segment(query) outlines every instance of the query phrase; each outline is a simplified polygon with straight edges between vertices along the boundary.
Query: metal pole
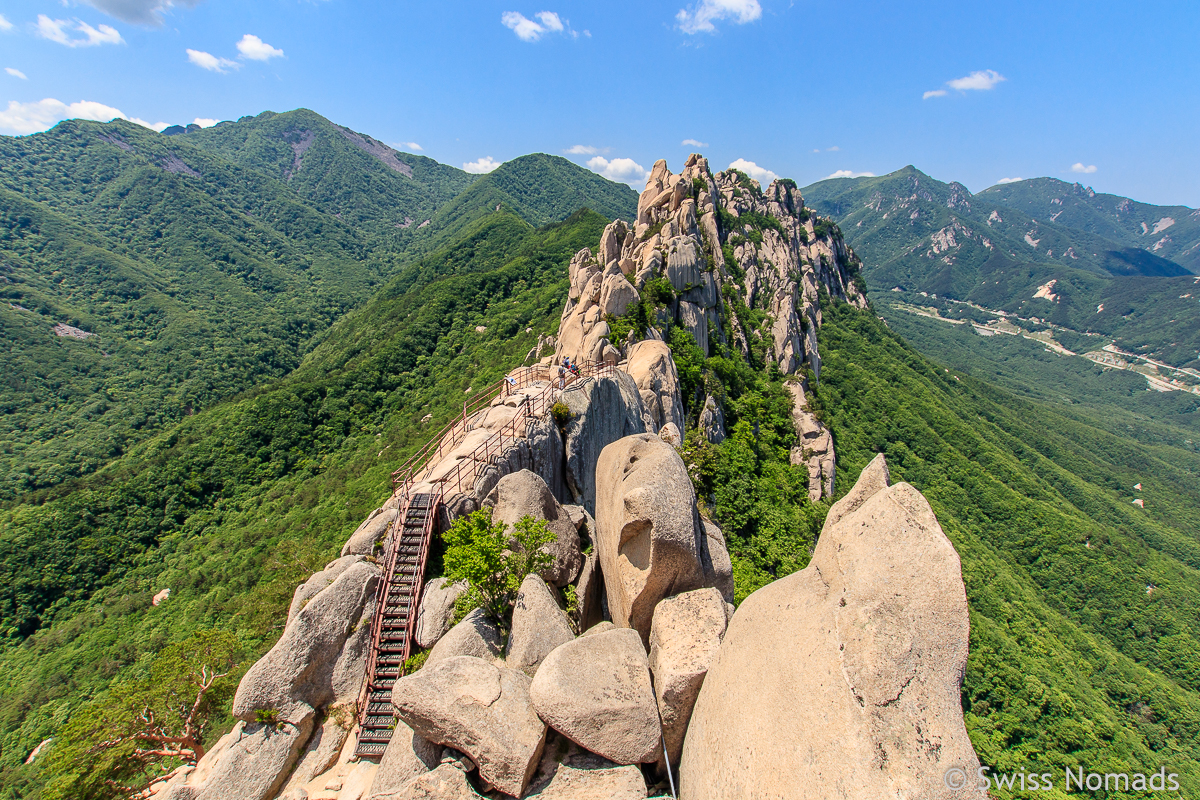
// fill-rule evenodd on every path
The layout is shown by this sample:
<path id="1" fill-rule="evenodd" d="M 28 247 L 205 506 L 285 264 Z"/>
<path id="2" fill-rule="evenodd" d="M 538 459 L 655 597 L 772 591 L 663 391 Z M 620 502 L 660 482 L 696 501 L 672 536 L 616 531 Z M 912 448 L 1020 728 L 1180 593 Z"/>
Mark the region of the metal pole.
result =
<path id="1" fill-rule="evenodd" d="M 660 740 L 663 747 L 664 761 L 668 775 L 672 796 L 676 800 L 677 800 L 677 796 L 670 763 L 664 736 L 660 733 Z"/>

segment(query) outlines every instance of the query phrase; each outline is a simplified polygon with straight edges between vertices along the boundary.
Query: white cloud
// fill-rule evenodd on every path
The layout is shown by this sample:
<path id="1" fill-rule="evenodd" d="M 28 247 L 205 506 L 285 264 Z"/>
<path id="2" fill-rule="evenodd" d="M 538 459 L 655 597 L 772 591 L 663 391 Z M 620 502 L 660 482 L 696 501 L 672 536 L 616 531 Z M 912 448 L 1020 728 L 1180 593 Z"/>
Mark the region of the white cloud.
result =
<path id="1" fill-rule="evenodd" d="M 397 142 L 392 145 L 394 147 L 410 151 L 422 151 L 423 149 L 417 142 Z"/>
<path id="2" fill-rule="evenodd" d="M 175 6 L 194 7 L 202 0 L 83 0 L 88 4 L 107 14 L 123 21 L 135 24 L 154 26 L 162 26 L 164 12 Z"/>
<path id="3" fill-rule="evenodd" d="M 188 61 L 207 70 L 223 73 L 230 69 L 235 69 L 240 68 L 240 64 L 234 61 L 228 59 L 217 57 L 207 52 L 187 49 Z"/>
<path id="4" fill-rule="evenodd" d="M 38 14 L 37 31 L 41 37 L 68 47 L 95 46 L 106 44 L 123 44 L 124 41 L 118 31 L 110 26 L 102 24 L 95 28 L 79 20 L 54 20 L 43 14 Z M 83 38 L 73 38 L 67 31 L 75 31 L 83 34 Z"/>
<path id="5" fill-rule="evenodd" d="M 740 158 L 729 165 L 729 169 L 736 169 L 745 173 L 757 181 L 762 185 L 767 185 L 772 181 L 780 177 L 775 173 L 760 166 L 753 162 Z"/>
<path id="6" fill-rule="evenodd" d="M 274 57 L 280 57 L 284 55 L 284 50 L 273 47 L 257 36 L 250 34 L 245 34 L 241 40 L 237 42 L 236 46 L 242 57 L 252 60 L 266 61 Z"/>
<path id="7" fill-rule="evenodd" d="M 1094 165 L 1085 165 L 1081 162 L 1077 162 L 1070 168 L 1072 173 L 1091 174 L 1097 172 L 1097 167 Z"/>
<path id="8" fill-rule="evenodd" d="M 594 146 L 584 145 L 575 145 L 563 151 L 565 154 L 574 155 L 594 155 L 608 152 L 610 148 L 599 148 Z"/>
<path id="9" fill-rule="evenodd" d="M 820 180 L 824 180 L 844 178 L 875 177 L 875 174 L 870 172 L 856 172 L 849 170 L 838 170 L 833 173 Z"/>
<path id="10" fill-rule="evenodd" d="M 507 11 L 502 14 L 501 21 L 504 26 L 512 30 L 522 41 L 535 42 L 548 33 L 566 33 L 577 39 L 579 34 L 571 28 L 568 21 L 561 18 L 556 12 L 542 11 L 534 14 L 535 19 L 529 19 L 520 13 L 513 11 Z M 591 33 L 585 30 L 583 34 L 590 39 Z"/>
<path id="11" fill-rule="evenodd" d="M 12 131 L 20 135 L 30 134 L 45 130 L 64 119 L 81 119 L 106 122 L 116 119 L 124 119 L 160 131 L 167 127 L 167 123 L 156 123 L 152 124 L 136 118 L 129 118 L 120 110 L 95 101 L 84 101 L 68 104 L 52 98 L 47 98 L 40 101 L 25 103 L 10 101 L 6 110 L 0 112 L 0 130 Z"/>
<path id="12" fill-rule="evenodd" d="M 498 162 L 488 155 L 473 162 L 467 162 L 463 164 L 463 168 L 466 172 L 474 174 L 484 174 L 489 173 L 499 167 L 504 162 Z"/>
<path id="13" fill-rule="evenodd" d="M 5 18 L 1 13 L 0 16 L 0 31 L 4 31 L 6 32 L 10 30 L 14 27 L 12 23 Z"/>
<path id="14" fill-rule="evenodd" d="M 701 0 L 695 6 L 677 11 L 676 18 L 679 29 L 686 34 L 705 33 L 715 33 L 714 22 L 728 19 L 738 24 L 743 24 L 759 19 L 761 15 L 761 7 L 758 0 Z"/>
<path id="15" fill-rule="evenodd" d="M 839 152 L 841 147 L 837 146 L 832 146 L 828 148 L 827 147 L 827 152 Z"/>
<path id="16" fill-rule="evenodd" d="M 28 79 L 26 75 L 21 71 L 11 67 L 6 67 L 5 71 L 8 75 L 24 80 Z"/>
<path id="17" fill-rule="evenodd" d="M 685 139 L 681 142 L 681 146 L 688 146 L 700 148 L 706 148 L 710 145 L 691 138 L 687 138 L 689 139 Z"/>
<path id="18" fill-rule="evenodd" d="M 954 89 L 961 91 L 976 90 L 989 90 L 995 87 L 998 83 L 1003 82 L 1006 78 L 994 70 L 985 70 L 972 72 L 967 76 L 949 81 L 947 85 Z"/>
<path id="19" fill-rule="evenodd" d="M 194 124 L 198 125 L 202 128 L 208 128 L 216 125 L 219 120 L 208 118 L 200 118 L 198 117 L 193 120 Z"/>
<path id="20" fill-rule="evenodd" d="M 976 90 L 992 90 L 998 83 L 1008 80 L 995 70 L 985 70 L 975 71 L 964 77 L 947 81 L 946 86 L 961 92 Z M 945 97 L 949 92 L 945 89 L 937 89 L 924 92 L 923 99 L 928 99 L 934 97 Z"/>
<path id="21" fill-rule="evenodd" d="M 170 127 L 170 123 L 162 122 L 153 123 L 137 118 L 128 118 L 129 121 L 150 129 L 161 132 L 168 127 Z"/>
<path id="22" fill-rule="evenodd" d="M 601 156 L 597 156 L 587 161 L 587 166 L 595 172 L 610 180 L 632 184 L 644 183 L 649 175 L 648 171 L 638 163 L 629 158 L 618 158 L 609 160 Z"/>
<path id="23" fill-rule="evenodd" d="M 545 11 L 541 11 L 535 15 L 541 23 L 544 28 L 549 31 L 560 32 L 564 30 L 564 25 L 557 13 Z"/>
<path id="24" fill-rule="evenodd" d="M 997 181 L 997 184 L 1000 185 L 1024 181 L 1026 179 L 1022 177 L 1009 177 L 1005 178 L 1002 178 Z"/>

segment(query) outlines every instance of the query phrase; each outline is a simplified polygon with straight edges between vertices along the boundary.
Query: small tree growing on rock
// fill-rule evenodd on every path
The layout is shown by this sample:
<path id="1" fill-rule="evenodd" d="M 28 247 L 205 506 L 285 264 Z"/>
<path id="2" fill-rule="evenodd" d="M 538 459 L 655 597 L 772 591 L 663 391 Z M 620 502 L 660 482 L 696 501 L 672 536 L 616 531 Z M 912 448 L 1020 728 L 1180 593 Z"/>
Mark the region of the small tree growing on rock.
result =
<path id="1" fill-rule="evenodd" d="M 522 582 L 529 574 L 543 570 L 553 562 L 553 556 L 542 548 L 557 539 L 544 520 L 523 516 L 509 533 L 506 523 L 493 521 L 490 509 L 483 509 L 455 521 L 443 537 L 446 547 L 443 563 L 448 581 L 465 581 L 468 586 L 465 602 L 480 608 L 503 628 L 508 629 L 508 615 Z"/>
<path id="2" fill-rule="evenodd" d="M 144 674 L 118 682 L 108 692 L 74 712 L 54 742 L 50 754 L 52 773 L 61 776 L 46 787 L 43 798 L 82 800 L 143 797 L 150 784 L 176 765 L 195 764 L 205 753 L 204 742 L 214 715 L 226 707 L 237 682 L 232 676 L 242 649 L 236 637 L 224 631 L 198 631 L 182 641 L 164 649 L 155 657 Z"/>

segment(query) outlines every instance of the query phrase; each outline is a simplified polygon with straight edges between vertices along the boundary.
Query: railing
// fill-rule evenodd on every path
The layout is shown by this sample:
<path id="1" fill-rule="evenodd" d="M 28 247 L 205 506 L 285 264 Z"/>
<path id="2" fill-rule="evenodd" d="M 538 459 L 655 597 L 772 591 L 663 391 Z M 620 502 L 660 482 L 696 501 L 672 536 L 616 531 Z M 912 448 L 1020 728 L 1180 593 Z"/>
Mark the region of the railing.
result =
<path id="1" fill-rule="evenodd" d="M 546 381 L 547 385 L 535 396 L 524 403 L 524 414 L 518 412 L 513 419 L 467 455 L 460 459 L 455 468 L 435 481 L 442 484 L 442 497 L 449 498 L 461 491 L 468 471 L 472 485 L 481 467 L 492 463 L 492 459 L 502 453 L 506 439 L 510 445 L 525 436 L 530 418 L 540 417 L 548 411 L 552 393 L 587 378 L 612 377 L 618 369 L 612 362 L 584 362 L 575 373 L 568 371 L 560 388 L 551 367 L 540 365 L 520 368 L 475 395 L 465 403 L 463 415 L 448 424 L 418 452 L 392 473 L 393 492 L 406 491 L 430 463 L 438 463 L 454 449 L 474 428 L 471 423 L 474 414 L 490 406 L 493 400 L 502 393 L 506 396 L 526 388 L 538 381 Z"/>
<path id="2" fill-rule="evenodd" d="M 463 404 L 463 413 L 448 423 L 415 454 L 405 461 L 392 475 L 393 490 L 398 488 L 400 482 L 416 475 L 431 461 L 435 461 L 458 445 L 470 430 L 470 418 L 477 412 L 490 405 L 496 396 L 525 388 L 538 380 L 550 380 L 550 366 L 534 365 L 516 370 L 475 394 Z M 509 382 L 508 377 L 513 378 L 513 383 Z"/>

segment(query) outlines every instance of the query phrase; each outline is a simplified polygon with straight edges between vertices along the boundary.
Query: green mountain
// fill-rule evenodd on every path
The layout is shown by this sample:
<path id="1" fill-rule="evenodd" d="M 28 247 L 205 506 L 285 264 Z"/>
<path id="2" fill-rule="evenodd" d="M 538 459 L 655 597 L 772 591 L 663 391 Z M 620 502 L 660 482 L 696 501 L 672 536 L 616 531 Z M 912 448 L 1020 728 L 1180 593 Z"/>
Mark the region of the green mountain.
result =
<path id="1" fill-rule="evenodd" d="M 606 217 L 632 219 L 636 216 L 638 194 L 624 184 L 617 184 L 585 170 L 562 157 L 538 153 L 520 157 L 507 162 L 478 180 L 460 195 L 441 209 L 433 219 L 435 229 L 453 228 L 468 219 L 506 207 L 536 227 L 562 219 L 577 209 L 586 206 Z"/>
<path id="2" fill-rule="evenodd" d="M 385 497 L 389 471 L 461 410 L 461 399 L 521 362 L 540 333 L 555 331 L 567 292 L 567 264 L 578 249 L 596 246 L 606 218 L 595 210 L 628 204 L 629 194 L 540 155 L 516 159 L 430 211 L 430 226 L 389 234 L 381 197 L 392 178 L 379 172 L 366 197 L 320 195 L 318 179 L 303 193 L 279 171 L 287 152 L 259 166 L 192 142 L 201 132 L 215 140 L 239 125 L 274 125 L 278 115 L 166 138 L 125 123 L 67 123 L 44 135 L 1 141 L 4 221 L 0 252 L 10 304 L 5 313 L 6 369 L 43 393 L 32 409 L 15 383 L 6 390 L 6 459 L 30 452 L 7 442 L 62 442 L 47 464 L 94 446 L 93 466 L 36 493 L 16 483 L 0 520 L 0 797 L 41 798 L 47 783 L 68 781 L 78 766 L 25 758 L 77 714 L 106 709 L 114 684 L 145 675 L 155 654 L 203 629 L 231 631 L 240 643 L 242 672 L 275 641 L 296 584 L 334 557 L 354 526 Z M 894 475 L 924 492 L 961 555 L 972 617 L 971 654 L 962 692 L 968 730 L 983 762 L 1003 771 L 1074 766 L 1118 772 L 1168 765 L 1191 795 L 1200 784 L 1200 457 L 1184 421 L 1103 418 L 1088 407 L 1055 405 L 1048 391 L 1017 395 L 922 355 L 877 317 L 897 294 L 915 303 L 926 283 L 895 294 L 871 276 L 929 267 L 906 226 L 945 230 L 987 252 L 963 299 L 990 280 L 1014 307 L 1077 314 L 1093 293 L 1127 285 L 1128 311 L 1112 321 L 1122 335 L 1151 330 L 1167 298 L 1195 277 L 1113 277 L 1097 259 L 1077 268 L 1012 256 L 1032 246 L 962 209 L 976 199 L 916 180 L 903 216 L 893 195 L 845 227 L 852 241 L 866 227 L 872 235 L 859 252 L 878 307 L 861 311 L 824 296 L 818 335 L 823 366 L 809 402 L 836 438 L 842 493 L 876 452 L 886 453 Z M 781 374 L 725 348 L 707 356 L 686 336 L 671 337 L 684 380 L 729 400 L 729 439 L 687 451 L 719 514 L 744 521 L 745 542 L 730 536 L 738 573 L 802 566 L 828 504 L 807 501 L 807 473 L 787 463 L 791 421 Z M 101 431 L 141 406 L 160 410 L 113 445 L 96 444 Z M 1025 297 L 1055 274 L 1073 302 Z M 62 427 L 36 436 L 21 428 L 55 412 Z M 101 336 L 81 340 L 48 332 L 58 321 Z M 891 246 L 894 259 L 881 267 L 866 252 Z M 376 170 L 353 144 L 354 169 Z M 1013 266 L 983 268 L 1000 250 Z M 590 208 L 544 224 L 577 202 Z M 211 742 L 233 723 L 225 718 L 208 735 Z M 150 598 L 165 587 L 171 599 L 155 607 Z M 570 199 L 539 189 L 561 183 Z"/>
<path id="3" fill-rule="evenodd" d="M 1037 178 L 993 186 L 976 195 L 996 204 L 1021 211 L 1026 214 L 1077 230 L 1089 232 L 1128 246 L 1139 248 L 1173 261 L 1195 273 L 1200 273 L 1200 211 L 1182 206 L 1160 206 L 1137 202 L 1125 197 L 1099 193 L 1078 183 L 1069 183 L 1051 178 Z"/>
<path id="4" fill-rule="evenodd" d="M 184 134 L 176 137 L 241 167 L 258 170 L 281 182 L 322 213 L 333 216 L 360 231 L 386 239 L 402 238 L 402 233 L 415 233 L 423 222 L 476 181 L 475 176 L 423 156 L 402 153 L 370 137 L 335 124 L 305 108 L 283 113 L 265 112 L 257 116 Z M 565 219 L 577 206 L 554 218 Z"/>
<path id="5" fill-rule="evenodd" d="M 610 213 L 628 210 L 635 193 L 560 158 L 530 155 L 479 178 L 423 157 L 400 153 L 303 109 L 283 114 L 270 113 L 168 138 L 131 123 L 65 122 L 44 133 L 22 138 L 0 137 L 0 292 L 0 323 L 5 343 L 0 401 L 8 422 L 0 432 L 0 500 L 8 500 L 92 473 L 148 435 L 217 402 L 289 373 L 342 315 L 363 303 L 415 253 L 428 252 L 464 226 L 495 209 L 495 197 L 536 225 L 561 220 L 585 205 Z M 421 227 L 458 197 L 449 223 Z"/>
<path id="6" fill-rule="evenodd" d="M 910 166 L 882 177 L 826 180 L 803 189 L 813 209 L 836 220 L 864 262 L 864 273 L 878 303 L 925 303 L 927 298 L 947 299 L 1059 326 L 1078 336 L 1094 332 L 1121 346 L 1179 367 L 1194 366 L 1200 354 L 1196 279 L 1185 267 L 1154 254 L 1089 232 L 1036 218 L 990 200 L 990 192 L 971 195 L 961 184 L 937 182 Z"/>

